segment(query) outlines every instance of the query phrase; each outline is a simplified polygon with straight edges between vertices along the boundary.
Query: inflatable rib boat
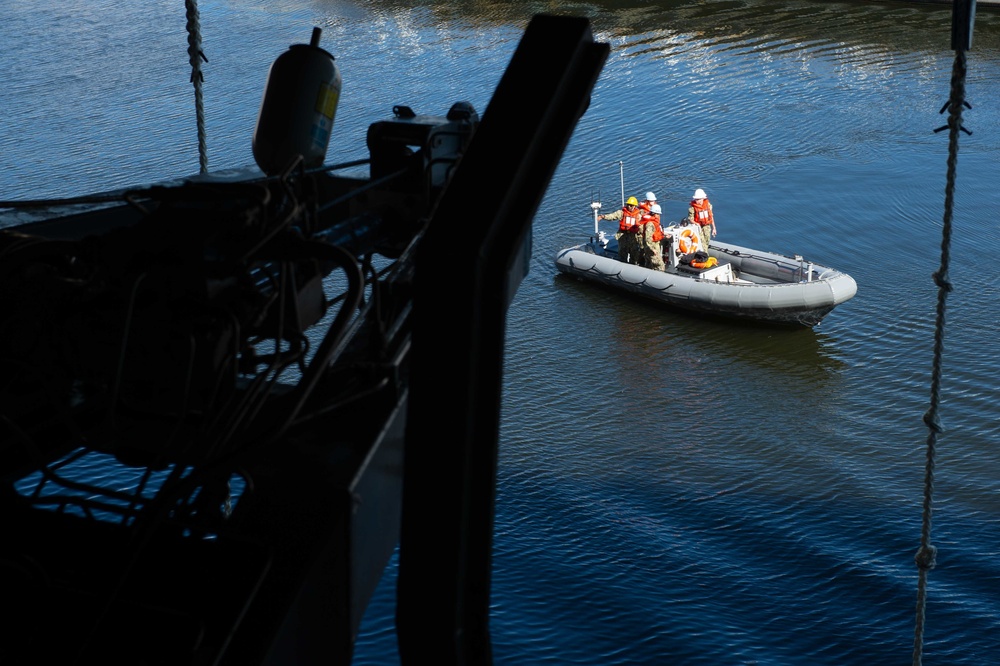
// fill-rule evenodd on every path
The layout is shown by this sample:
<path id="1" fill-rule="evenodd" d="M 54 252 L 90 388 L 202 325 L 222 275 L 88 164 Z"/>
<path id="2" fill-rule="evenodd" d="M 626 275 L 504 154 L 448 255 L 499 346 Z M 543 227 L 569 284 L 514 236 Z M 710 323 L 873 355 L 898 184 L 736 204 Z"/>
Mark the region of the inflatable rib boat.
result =
<path id="1" fill-rule="evenodd" d="M 751 249 L 713 240 L 707 252 L 693 261 L 683 240 L 692 235 L 686 225 L 665 226 L 664 231 L 672 240 L 663 240 L 665 269 L 657 270 L 620 260 L 616 240 L 597 230 L 595 215 L 595 235 L 586 243 L 560 250 L 555 257 L 556 267 L 561 273 L 654 300 L 666 305 L 700 313 L 780 325 L 812 327 L 818 325 L 836 306 L 853 298 L 858 290 L 855 280 L 847 274 L 802 258 Z"/>

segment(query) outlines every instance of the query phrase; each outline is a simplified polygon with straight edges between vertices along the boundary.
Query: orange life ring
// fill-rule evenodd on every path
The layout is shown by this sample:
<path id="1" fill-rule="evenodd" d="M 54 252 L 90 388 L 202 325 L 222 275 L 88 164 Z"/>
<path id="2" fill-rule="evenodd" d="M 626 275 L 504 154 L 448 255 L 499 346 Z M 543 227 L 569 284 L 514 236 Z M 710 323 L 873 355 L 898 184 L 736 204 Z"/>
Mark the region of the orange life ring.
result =
<path id="1" fill-rule="evenodd" d="M 691 229 L 685 229 L 680 232 L 678 240 L 678 249 L 683 254 L 687 254 L 692 253 L 698 250 L 700 246 L 700 237 L 699 232 Z"/>

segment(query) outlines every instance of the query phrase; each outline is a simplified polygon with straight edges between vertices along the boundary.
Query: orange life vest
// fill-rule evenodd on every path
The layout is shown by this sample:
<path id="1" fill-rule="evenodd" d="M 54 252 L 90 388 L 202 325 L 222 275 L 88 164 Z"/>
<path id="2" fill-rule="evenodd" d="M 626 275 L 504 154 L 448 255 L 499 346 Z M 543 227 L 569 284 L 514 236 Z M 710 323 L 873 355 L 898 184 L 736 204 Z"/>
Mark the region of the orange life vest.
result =
<path id="1" fill-rule="evenodd" d="M 641 206 L 643 214 L 639 222 L 640 225 L 650 224 L 654 224 L 654 230 L 652 236 L 652 242 L 660 242 L 664 237 L 660 221 L 660 216 L 661 215 L 649 212 L 648 208 L 643 205 Z"/>
<path id="2" fill-rule="evenodd" d="M 694 222 L 699 225 L 702 226 L 710 225 L 714 223 L 714 219 L 711 205 L 708 199 L 706 198 L 699 204 L 693 199 L 690 204 L 694 214 Z"/>
<path id="3" fill-rule="evenodd" d="M 690 264 L 692 267 L 701 269 L 711 267 L 717 265 L 717 259 L 714 257 L 709 257 L 706 261 L 702 262 L 695 261 L 691 261 Z"/>
<path id="4" fill-rule="evenodd" d="M 627 207 L 622 207 L 623 215 L 620 222 L 619 231 L 623 232 L 634 233 L 639 229 L 639 222 L 643 213 L 642 209 L 637 206 L 633 211 L 629 211 Z"/>

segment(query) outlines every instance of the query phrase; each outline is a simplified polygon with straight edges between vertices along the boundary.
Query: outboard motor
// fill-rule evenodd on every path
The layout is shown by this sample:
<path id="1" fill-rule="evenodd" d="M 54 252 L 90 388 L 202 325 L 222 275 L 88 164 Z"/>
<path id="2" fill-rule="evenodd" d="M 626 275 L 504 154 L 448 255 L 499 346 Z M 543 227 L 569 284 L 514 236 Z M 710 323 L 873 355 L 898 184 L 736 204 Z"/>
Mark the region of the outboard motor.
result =
<path id="1" fill-rule="evenodd" d="M 252 148 L 256 163 L 267 175 L 276 175 L 285 171 L 300 154 L 306 168 L 321 167 L 324 162 L 342 86 L 342 78 L 333 56 L 318 45 L 321 29 L 314 27 L 310 44 L 294 44 L 271 65 L 254 135 Z"/>

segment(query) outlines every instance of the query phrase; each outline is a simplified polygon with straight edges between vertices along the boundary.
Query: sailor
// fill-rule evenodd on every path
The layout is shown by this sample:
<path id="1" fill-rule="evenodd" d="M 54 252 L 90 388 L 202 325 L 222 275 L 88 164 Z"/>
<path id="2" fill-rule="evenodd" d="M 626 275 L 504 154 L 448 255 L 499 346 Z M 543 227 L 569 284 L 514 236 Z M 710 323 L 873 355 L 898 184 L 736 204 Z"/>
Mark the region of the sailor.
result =
<path id="1" fill-rule="evenodd" d="M 662 271 L 665 267 L 662 251 L 662 241 L 664 237 L 661 224 L 661 208 L 656 202 L 656 195 L 651 191 L 646 193 L 646 197 L 640 208 L 644 211 L 639 223 L 641 230 L 637 237 L 640 241 L 641 254 L 643 265 L 649 268 Z"/>
<path id="2" fill-rule="evenodd" d="M 618 251 L 619 259 L 628 263 L 639 264 L 641 260 L 640 248 L 637 235 L 640 228 L 639 224 L 642 214 L 637 198 L 633 196 L 628 198 L 623 208 L 607 214 L 598 216 L 598 220 L 620 220 L 619 229 L 615 236 L 618 243 Z"/>
<path id="3" fill-rule="evenodd" d="M 703 189 L 697 188 L 694 193 L 688 211 L 688 221 L 700 225 L 702 245 L 706 252 L 710 244 L 710 239 L 717 234 L 712 205 Z"/>
<path id="4" fill-rule="evenodd" d="M 647 211 L 651 208 L 651 206 L 657 203 L 656 195 L 652 191 L 648 191 L 645 196 L 644 201 L 640 205 L 641 208 Z"/>

